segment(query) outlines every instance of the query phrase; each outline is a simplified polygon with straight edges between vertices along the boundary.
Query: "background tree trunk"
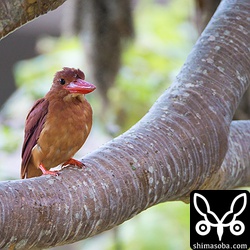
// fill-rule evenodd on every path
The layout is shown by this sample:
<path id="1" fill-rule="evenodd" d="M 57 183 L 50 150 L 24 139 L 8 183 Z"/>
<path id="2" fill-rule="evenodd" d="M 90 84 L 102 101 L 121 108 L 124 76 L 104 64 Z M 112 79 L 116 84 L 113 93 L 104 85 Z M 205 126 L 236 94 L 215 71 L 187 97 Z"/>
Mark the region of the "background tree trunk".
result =
<path id="1" fill-rule="evenodd" d="M 134 126 L 124 134 L 106 144 L 83 159 L 86 168 L 80 170 L 75 168 L 65 168 L 58 177 L 48 176 L 24 180 L 0 182 L 0 248 L 11 246 L 17 249 L 39 249 L 74 242 L 89 237 L 120 224 L 153 205 L 170 200 L 179 200 L 188 201 L 189 193 L 195 189 L 227 189 L 250 184 L 250 156 L 249 152 L 250 132 L 250 121 L 231 123 L 232 118 L 241 98 L 249 83 L 250 76 L 249 23 L 250 4 L 248 0 L 237 1 L 225 0 L 221 4 L 211 21 L 196 44 L 172 86 L 160 97 L 147 114 Z M 222 163 L 227 151 L 224 165 Z M 229 135 L 230 124 L 232 129 Z"/>
<path id="2" fill-rule="evenodd" d="M 67 11 L 66 15 L 72 17 L 71 21 L 66 20 L 63 22 L 62 29 L 63 34 L 69 35 L 72 34 L 79 34 L 82 38 L 85 55 L 87 62 L 86 64 L 88 72 L 89 79 L 97 85 L 97 91 L 99 92 L 102 109 L 99 115 L 106 124 L 109 118 L 107 111 L 109 107 L 108 91 L 113 86 L 120 67 L 122 50 L 127 41 L 133 37 L 134 32 L 132 14 L 132 0 L 101 0 L 103 1 L 95 0 L 90 1 L 88 0 L 72 0 L 67 3 L 69 7 L 65 9 Z"/>
<path id="3" fill-rule="evenodd" d="M 204 0 L 195 0 L 196 10 L 196 16 L 195 20 L 197 28 L 199 34 L 203 33 L 202 32 L 205 28 L 216 10 L 219 5 L 221 1 L 222 0 L 208 0 L 210 1 Z"/>

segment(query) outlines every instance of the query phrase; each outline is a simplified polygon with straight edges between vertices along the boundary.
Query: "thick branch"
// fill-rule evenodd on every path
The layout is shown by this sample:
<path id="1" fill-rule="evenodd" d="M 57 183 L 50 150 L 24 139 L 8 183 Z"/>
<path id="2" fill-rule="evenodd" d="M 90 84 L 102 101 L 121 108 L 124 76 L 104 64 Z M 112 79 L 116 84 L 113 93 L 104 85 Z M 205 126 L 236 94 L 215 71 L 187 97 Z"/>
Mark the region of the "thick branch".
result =
<path id="1" fill-rule="evenodd" d="M 44 14 L 50 11 L 55 9 L 67 0 L 1 0 L 0 3 L 0 39 L 4 37 L 27 22 L 32 20 L 39 16 Z"/>
<path id="2" fill-rule="evenodd" d="M 250 186 L 250 149 L 249 145 L 250 137 L 250 121 L 234 121 L 231 125 L 230 130 L 229 145 L 227 153 L 225 157 L 222 165 L 216 175 L 206 183 L 202 188 L 211 189 L 229 189 L 235 187 Z"/>
<path id="3" fill-rule="evenodd" d="M 94 235 L 115 226 L 153 205 L 168 200 L 186 200 L 192 189 L 207 188 L 231 188 L 250 184 L 249 168 L 249 149 L 243 145 L 249 145 L 250 123 L 234 123 L 229 146 L 241 151 L 228 157 L 230 164 L 220 167 L 227 150 L 227 141 L 231 120 L 237 106 L 249 82 L 250 76 L 249 23 L 250 4 L 248 0 L 242 1 L 224 0 L 192 51 L 173 85 L 162 95 L 143 119 L 128 131 L 83 159 L 87 167 L 82 170 L 69 168 L 64 170 L 59 177 L 48 176 L 19 181 L 4 182 L 0 184 L 0 233 L 0 248 L 12 243 L 16 243 L 16 249 L 40 248 L 69 243 Z M 231 183 L 221 183 L 228 179 L 232 179 L 239 178 Z M 218 174 L 224 178 L 216 178 Z"/>
<path id="4" fill-rule="evenodd" d="M 188 197 L 180 197 L 175 187 L 178 174 L 172 173 L 172 177 L 164 175 L 164 165 L 161 170 L 150 166 L 146 169 L 134 161 L 136 156 L 130 154 L 131 164 L 126 163 L 127 155 L 132 153 L 130 148 L 130 153 L 123 152 L 117 162 L 116 168 L 107 168 L 102 167 L 110 160 L 114 163 L 114 159 L 108 158 L 103 152 L 111 149 L 105 145 L 106 150 L 101 149 L 94 156 L 90 155 L 85 162 L 89 166 L 81 171 L 74 168 L 66 168 L 59 177 L 54 178 L 49 176 L 19 181 L 10 181 L 2 182 L 0 186 L 0 249 L 9 244 L 16 242 L 16 249 L 37 249 L 74 242 L 91 236 L 111 228 L 134 216 L 149 207 L 163 201 L 180 199 L 188 201 Z M 222 166 L 212 181 L 208 181 L 202 188 L 223 189 L 231 189 L 235 187 L 250 185 L 250 156 L 249 152 L 250 134 L 250 121 L 238 122 L 232 122 L 230 133 L 229 149 Z M 189 181 L 185 181 L 187 186 Z"/>

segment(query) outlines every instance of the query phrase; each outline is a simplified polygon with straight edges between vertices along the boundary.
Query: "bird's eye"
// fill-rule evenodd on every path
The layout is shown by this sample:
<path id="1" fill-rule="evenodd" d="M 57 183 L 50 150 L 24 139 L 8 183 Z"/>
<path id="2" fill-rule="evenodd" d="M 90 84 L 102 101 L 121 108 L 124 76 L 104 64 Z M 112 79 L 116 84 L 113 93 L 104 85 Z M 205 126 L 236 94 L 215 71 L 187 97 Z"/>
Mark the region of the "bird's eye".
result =
<path id="1" fill-rule="evenodd" d="M 59 81 L 61 85 L 64 85 L 65 83 L 65 79 L 61 78 Z"/>

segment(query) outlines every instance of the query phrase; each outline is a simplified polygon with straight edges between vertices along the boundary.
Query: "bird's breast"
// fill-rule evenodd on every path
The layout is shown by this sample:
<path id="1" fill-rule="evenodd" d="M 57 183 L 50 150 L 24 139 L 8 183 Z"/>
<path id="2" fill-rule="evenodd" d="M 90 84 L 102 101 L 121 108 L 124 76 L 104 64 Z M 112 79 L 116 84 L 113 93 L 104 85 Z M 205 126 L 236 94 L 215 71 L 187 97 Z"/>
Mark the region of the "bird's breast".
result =
<path id="1" fill-rule="evenodd" d="M 49 104 L 49 108 L 45 123 L 37 143 L 42 152 L 40 154 L 42 159 L 37 159 L 44 164 L 46 168 L 54 167 L 66 161 L 74 155 L 81 147 L 85 141 L 91 129 L 92 123 L 92 110 L 89 104 L 86 100 L 73 100 L 72 102 L 60 100 L 55 100 Z"/>

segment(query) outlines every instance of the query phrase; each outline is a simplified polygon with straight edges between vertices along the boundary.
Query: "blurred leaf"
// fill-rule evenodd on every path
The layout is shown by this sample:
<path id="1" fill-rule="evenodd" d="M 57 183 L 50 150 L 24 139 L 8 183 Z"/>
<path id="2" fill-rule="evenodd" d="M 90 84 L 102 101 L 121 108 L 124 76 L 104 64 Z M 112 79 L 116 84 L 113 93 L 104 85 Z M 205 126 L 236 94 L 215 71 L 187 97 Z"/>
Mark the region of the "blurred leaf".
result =
<path id="1" fill-rule="evenodd" d="M 187 250 L 189 249 L 189 206 L 181 202 L 173 202 L 167 203 L 160 204 L 149 209 L 136 216 L 136 217 L 127 222 L 123 223 L 119 228 L 119 232 L 118 233 L 119 237 L 118 241 L 121 248 L 125 250 L 129 249 L 144 250 L 150 250 L 154 249 L 161 250 L 174 250 L 178 249 Z M 115 250 L 115 244 L 108 249 Z"/>
<path id="2" fill-rule="evenodd" d="M 17 149 L 20 143 L 20 132 L 18 131 L 13 130 L 11 127 L 4 125 L 0 125 L 0 150 L 3 150 L 8 152 L 12 152 Z"/>
<path id="3" fill-rule="evenodd" d="M 123 62 L 117 79 L 117 83 L 109 92 L 109 97 L 113 111 L 117 116 L 116 121 L 120 127 L 122 132 L 126 130 L 140 119 L 148 110 L 159 96 L 167 87 L 176 75 L 193 43 L 193 38 L 195 34 L 191 24 L 188 21 L 188 13 L 186 9 L 189 4 L 190 10 L 192 5 L 180 0 L 176 1 L 172 1 L 168 4 L 156 4 L 151 1 L 140 1 L 135 13 L 136 38 L 133 44 L 131 44 L 123 54 Z M 184 4 L 186 8 L 182 8 Z"/>
<path id="4" fill-rule="evenodd" d="M 51 85 L 53 77 L 56 71 L 61 69 L 66 66 L 73 67 L 79 67 L 82 63 L 82 54 L 80 50 L 81 47 L 79 39 L 75 38 L 68 39 L 64 38 L 57 38 L 47 37 L 40 40 L 38 44 L 38 50 L 45 53 L 31 59 L 25 60 L 18 62 L 15 66 L 15 70 L 16 82 L 18 87 L 24 87 L 28 93 L 34 96 L 34 99 L 37 99 L 45 95 L 48 91 Z"/>

